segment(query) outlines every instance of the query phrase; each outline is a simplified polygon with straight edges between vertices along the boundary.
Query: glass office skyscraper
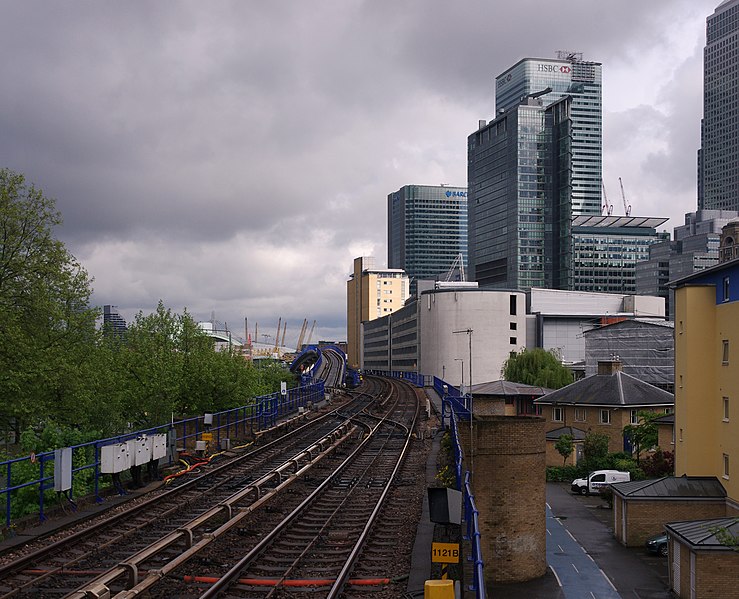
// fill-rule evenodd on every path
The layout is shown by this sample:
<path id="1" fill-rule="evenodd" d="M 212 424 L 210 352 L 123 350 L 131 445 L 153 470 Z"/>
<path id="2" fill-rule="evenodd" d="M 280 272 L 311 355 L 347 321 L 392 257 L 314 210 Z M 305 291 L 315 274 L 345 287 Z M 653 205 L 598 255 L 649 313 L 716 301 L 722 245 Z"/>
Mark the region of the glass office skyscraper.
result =
<path id="1" fill-rule="evenodd" d="M 706 45 L 704 49 L 704 111 L 701 130 L 701 149 L 698 155 L 698 208 L 716 210 L 739 210 L 739 67 L 739 0 L 726 0 L 716 8 L 714 14 L 707 18 L 706 35 Z"/>
<path id="2" fill-rule="evenodd" d="M 635 263 L 648 257 L 648 246 L 663 238 L 655 229 L 667 219 L 601 215 L 602 140 L 601 64 L 583 61 L 580 55 L 562 53 L 559 60 L 525 58 L 496 78 L 496 105 L 499 112 L 491 123 L 480 121 L 478 130 L 468 137 L 469 239 L 470 275 L 482 286 L 522 289 L 537 287 L 568 290 L 635 292 Z"/>
<path id="3" fill-rule="evenodd" d="M 415 293 L 417 280 L 424 279 L 434 280 L 450 270 L 458 255 L 462 254 L 464 267 L 467 267 L 467 187 L 407 185 L 388 195 L 388 268 L 405 270 L 411 280 L 411 293 Z"/>
<path id="4" fill-rule="evenodd" d="M 499 113 L 517 106 L 525 96 L 551 90 L 540 96 L 545 107 L 564 97 L 570 97 L 572 101 L 570 113 L 572 122 L 571 207 L 573 215 L 601 213 L 602 148 L 602 64 L 595 62 L 583 61 L 580 53 L 558 52 L 559 59 L 524 58 L 496 78 L 496 109 Z"/>
<path id="5" fill-rule="evenodd" d="M 468 137 L 468 154 L 469 210 L 468 215 L 470 276 L 482 286 L 505 287 L 515 289 L 533 287 L 568 288 L 569 264 L 570 205 L 571 137 L 570 98 L 565 98 L 546 107 L 539 98 L 529 98 L 489 123 L 481 120 L 479 130 Z"/>

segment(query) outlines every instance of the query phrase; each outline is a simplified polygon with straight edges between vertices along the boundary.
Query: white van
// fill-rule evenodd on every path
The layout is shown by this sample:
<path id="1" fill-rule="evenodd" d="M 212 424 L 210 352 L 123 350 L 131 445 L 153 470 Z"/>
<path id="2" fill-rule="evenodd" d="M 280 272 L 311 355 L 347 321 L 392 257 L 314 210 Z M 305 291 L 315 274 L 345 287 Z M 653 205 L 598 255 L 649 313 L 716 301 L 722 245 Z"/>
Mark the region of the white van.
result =
<path id="1" fill-rule="evenodd" d="M 571 489 L 573 493 L 578 493 L 582 495 L 587 495 L 591 493 L 599 493 L 601 488 L 606 487 L 612 483 L 630 481 L 630 473 L 613 470 L 599 470 L 590 473 L 587 478 L 574 479 L 571 484 Z"/>

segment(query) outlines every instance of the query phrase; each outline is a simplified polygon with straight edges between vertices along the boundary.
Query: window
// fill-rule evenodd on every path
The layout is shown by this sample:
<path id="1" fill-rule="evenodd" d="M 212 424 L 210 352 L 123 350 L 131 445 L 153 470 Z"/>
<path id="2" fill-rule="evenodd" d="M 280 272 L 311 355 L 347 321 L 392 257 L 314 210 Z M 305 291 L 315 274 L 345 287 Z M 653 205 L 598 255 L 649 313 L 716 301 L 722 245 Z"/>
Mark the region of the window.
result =
<path id="1" fill-rule="evenodd" d="M 553 407 L 552 410 L 552 421 L 557 422 L 562 422 L 563 420 L 563 408 L 559 407 Z"/>
<path id="2" fill-rule="evenodd" d="M 670 407 L 668 407 L 664 409 L 664 413 L 667 415 L 671 414 L 674 412 L 674 408 Z"/>
<path id="3" fill-rule="evenodd" d="M 517 313 L 517 298 L 515 295 L 511 295 L 510 298 L 510 315 L 516 315 Z"/>
<path id="4" fill-rule="evenodd" d="M 630 424 L 635 425 L 639 423 L 639 419 L 638 412 L 637 410 L 631 410 L 630 413 Z"/>
<path id="5" fill-rule="evenodd" d="M 585 408 L 575 408 L 575 420 L 579 422 L 585 422 L 586 420 L 586 412 Z"/>
<path id="6" fill-rule="evenodd" d="M 729 277 L 727 276 L 723 278 L 723 301 L 725 302 L 729 301 L 730 297 L 730 290 Z"/>
<path id="7" fill-rule="evenodd" d="M 510 322 L 510 330 L 517 330 L 517 323 L 515 322 Z"/>
<path id="8" fill-rule="evenodd" d="M 515 337 L 510 337 L 510 344 L 515 345 L 517 342 L 517 338 Z"/>
<path id="9" fill-rule="evenodd" d="M 729 421 L 729 398 L 727 397 L 723 397 L 723 419 L 724 423 Z"/>
<path id="10" fill-rule="evenodd" d="M 723 454 L 723 478 L 728 479 L 729 477 L 729 455 L 727 454 Z"/>
<path id="11" fill-rule="evenodd" d="M 601 409 L 600 412 L 600 423 L 603 424 L 610 424 L 611 421 L 610 416 L 610 410 L 606 409 Z"/>
<path id="12" fill-rule="evenodd" d="M 605 473 L 602 473 L 594 475 L 590 478 L 590 482 L 605 482 L 605 477 L 606 477 Z"/>
<path id="13" fill-rule="evenodd" d="M 722 352 L 722 365 L 728 365 L 729 361 L 729 340 L 723 340 L 722 343 L 723 347 Z"/>

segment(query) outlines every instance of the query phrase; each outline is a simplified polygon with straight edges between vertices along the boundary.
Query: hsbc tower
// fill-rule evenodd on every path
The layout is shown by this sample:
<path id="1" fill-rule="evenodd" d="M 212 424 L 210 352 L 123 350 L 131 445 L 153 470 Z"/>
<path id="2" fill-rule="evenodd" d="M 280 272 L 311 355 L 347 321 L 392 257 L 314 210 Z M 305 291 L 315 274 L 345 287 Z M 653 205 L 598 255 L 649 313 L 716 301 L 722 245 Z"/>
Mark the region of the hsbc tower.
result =
<path id="1" fill-rule="evenodd" d="M 536 94 L 546 107 L 567 96 L 571 97 L 572 141 L 571 156 L 572 165 L 571 182 L 571 216 L 601 214 L 602 142 L 602 63 L 583 61 L 580 53 L 558 52 L 558 59 L 524 58 L 496 78 L 495 91 L 496 113 L 501 113 L 519 105 L 525 97 Z M 542 94 L 548 87 L 551 91 Z"/>

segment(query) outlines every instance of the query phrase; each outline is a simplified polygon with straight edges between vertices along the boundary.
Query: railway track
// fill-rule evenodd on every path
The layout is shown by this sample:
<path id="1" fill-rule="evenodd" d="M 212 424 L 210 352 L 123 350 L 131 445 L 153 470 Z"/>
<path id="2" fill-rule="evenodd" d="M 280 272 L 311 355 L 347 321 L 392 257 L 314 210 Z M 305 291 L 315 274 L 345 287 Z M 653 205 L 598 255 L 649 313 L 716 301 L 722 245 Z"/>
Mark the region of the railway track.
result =
<path id="1" fill-rule="evenodd" d="M 199 543 L 208 544 L 212 538 L 211 532 L 224 522 L 243 516 L 277 494 L 286 481 L 298 477 L 299 472 L 310 469 L 352 437 L 358 426 L 350 420 L 383 394 L 381 383 L 374 381 L 367 385 L 367 389 L 341 408 L 295 429 L 283 437 L 241 455 L 234 456 L 223 465 L 206 468 L 202 474 L 131 508 L 87 526 L 56 542 L 22 556 L 0 567 L 0 597 L 60 597 L 73 593 L 78 586 L 87 588 L 81 596 L 103 596 L 111 589 L 116 592 L 136 584 L 142 572 L 136 557 L 143 561 L 152 551 L 160 562 L 175 559 Z M 92 587 L 99 587 L 100 571 L 108 573 L 100 595 Z"/>

